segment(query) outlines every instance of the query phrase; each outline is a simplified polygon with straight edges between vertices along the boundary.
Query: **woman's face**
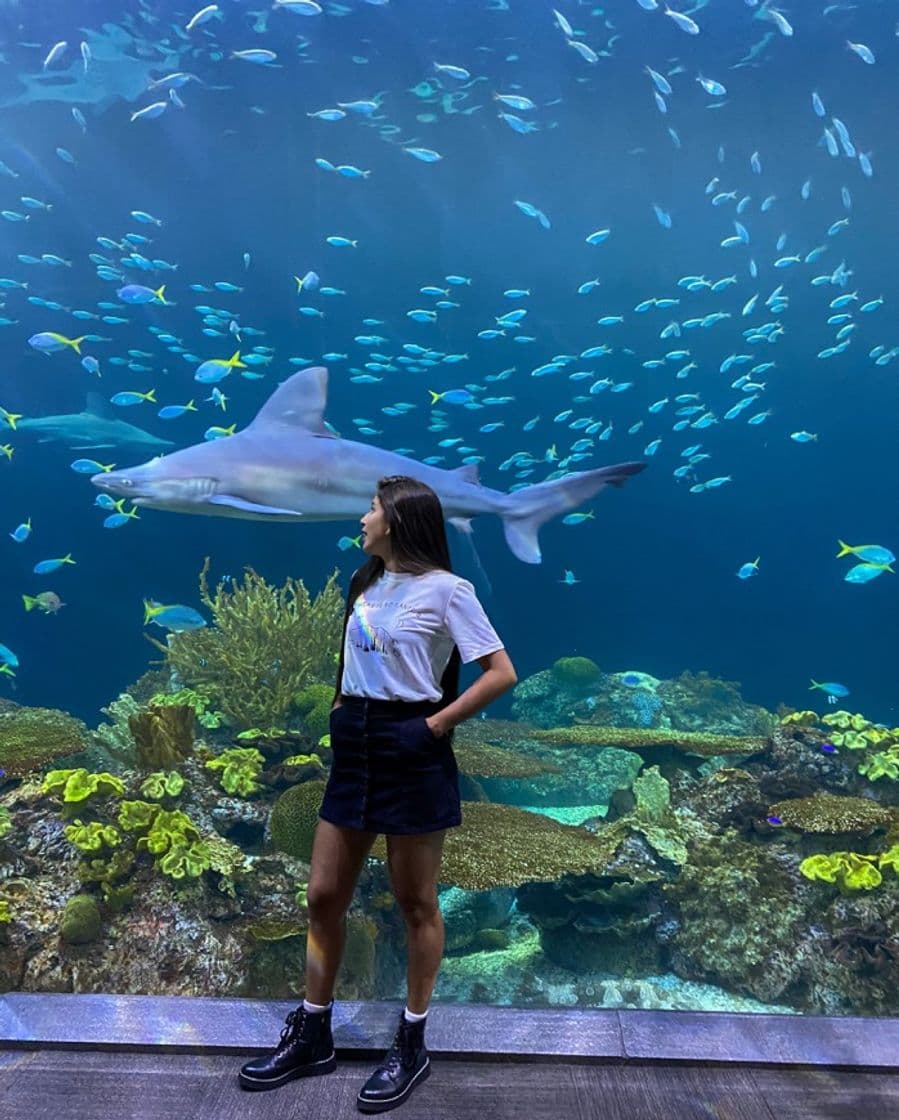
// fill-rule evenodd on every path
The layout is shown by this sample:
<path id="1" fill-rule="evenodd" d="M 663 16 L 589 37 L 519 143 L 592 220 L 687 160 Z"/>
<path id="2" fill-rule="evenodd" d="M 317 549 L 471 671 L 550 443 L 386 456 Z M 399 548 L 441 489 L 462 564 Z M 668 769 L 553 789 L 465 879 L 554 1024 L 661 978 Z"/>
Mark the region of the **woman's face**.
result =
<path id="1" fill-rule="evenodd" d="M 363 532 L 363 550 L 370 554 L 378 555 L 385 559 L 390 556 L 390 538 L 385 514 L 377 494 L 374 494 L 369 511 L 361 519 L 361 525 Z"/>

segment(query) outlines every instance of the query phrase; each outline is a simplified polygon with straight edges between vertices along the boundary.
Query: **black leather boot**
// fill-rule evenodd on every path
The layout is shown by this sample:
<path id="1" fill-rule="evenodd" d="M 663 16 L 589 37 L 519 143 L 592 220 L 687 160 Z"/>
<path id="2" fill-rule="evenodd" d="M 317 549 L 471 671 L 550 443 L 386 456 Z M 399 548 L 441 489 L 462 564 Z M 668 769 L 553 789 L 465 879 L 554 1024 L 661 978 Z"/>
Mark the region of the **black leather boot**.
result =
<path id="1" fill-rule="evenodd" d="M 386 1111 L 403 1103 L 415 1086 L 425 1080 L 430 1074 L 430 1060 L 424 1044 L 424 1031 L 426 1019 L 413 1023 L 407 1022 L 401 1011 L 400 1024 L 393 1042 L 382 1064 L 367 1081 L 357 1096 L 357 1109 L 366 1113 Z"/>
<path id="2" fill-rule="evenodd" d="M 309 1012 L 301 1005 L 286 1017 L 287 1026 L 282 1030 L 279 1044 L 273 1052 L 250 1061 L 240 1068 L 239 1083 L 244 1089 L 273 1089 L 295 1078 L 328 1074 L 337 1068 L 331 1028 L 333 1001 L 326 1011 L 317 1013 Z"/>

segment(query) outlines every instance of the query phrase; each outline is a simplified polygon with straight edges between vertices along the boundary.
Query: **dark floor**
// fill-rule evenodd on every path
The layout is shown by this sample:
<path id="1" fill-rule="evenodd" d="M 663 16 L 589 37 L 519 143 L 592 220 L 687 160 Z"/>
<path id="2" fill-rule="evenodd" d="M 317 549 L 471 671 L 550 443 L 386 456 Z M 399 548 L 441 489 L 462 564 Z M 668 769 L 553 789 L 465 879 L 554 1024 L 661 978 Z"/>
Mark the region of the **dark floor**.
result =
<path id="1" fill-rule="evenodd" d="M 405 1118 L 487 1118 L 647 1120 L 899 1120 L 899 1074 L 740 1065 L 546 1060 L 471 1061 L 439 1055 L 432 1057 L 432 1073 L 400 1107 Z M 357 1117 L 355 1095 L 378 1062 L 338 1056 L 338 1070 L 327 1076 L 296 1081 L 270 1092 L 246 1092 L 237 1084 L 237 1070 L 246 1057 L 228 1055 L 58 1049 L 0 1050 L 0 1120 L 224 1120 L 263 1117 L 267 1120 Z"/>

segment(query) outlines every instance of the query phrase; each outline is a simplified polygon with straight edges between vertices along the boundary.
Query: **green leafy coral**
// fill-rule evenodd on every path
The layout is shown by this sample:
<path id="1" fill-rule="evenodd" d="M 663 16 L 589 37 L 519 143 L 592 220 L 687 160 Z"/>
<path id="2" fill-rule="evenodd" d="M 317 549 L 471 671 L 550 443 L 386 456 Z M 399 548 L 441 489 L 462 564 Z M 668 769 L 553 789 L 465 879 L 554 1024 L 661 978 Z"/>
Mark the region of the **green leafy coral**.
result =
<path id="1" fill-rule="evenodd" d="M 248 566 L 242 582 L 220 581 L 211 594 L 207 580 L 209 561 L 207 557 L 199 576 L 200 598 L 214 620 L 211 627 L 171 635 L 166 644 L 150 639 L 165 655 L 169 665 L 189 688 L 205 690 L 232 724 L 240 728 L 283 724 L 297 694 L 312 683 L 332 680 L 344 614 L 344 599 L 337 582 L 337 571 L 332 573 L 321 592 L 312 600 L 303 582 L 289 577 L 282 587 L 272 586 Z"/>
<path id="2" fill-rule="evenodd" d="M 41 786 L 41 792 L 58 794 L 65 806 L 84 802 L 91 796 L 122 795 L 126 789 L 123 780 L 117 776 L 106 772 L 98 773 L 90 772 L 84 768 L 54 769 L 45 774 Z"/>
<path id="3" fill-rule="evenodd" d="M 142 795 L 155 800 L 162 800 L 168 797 L 177 797 L 185 787 L 185 779 L 177 770 L 170 771 L 160 771 L 149 774 L 141 783 L 139 788 Z"/>
<path id="4" fill-rule="evenodd" d="M 266 788 L 255 780 L 262 771 L 265 761 L 263 754 L 253 746 L 247 748 L 230 748 L 223 751 L 217 756 L 204 764 L 207 769 L 221 772 L 220 779 L 221 787 L 229 793 L 244 796 L 257 792 Z"/>
<path id="5" fill-rule="evenodd" d="M 859 760 L 856 768 L 858 773 L 873 782 L 881 778 L 899 780 L 899 728 L 889 728 L 874 723 L 861 714 L 840 710 L 819 717 L 814 711 L 806 710 L 787 714 L 781 721 L 785 726 L 794 725 L 807 729 L 821 724 L 830 729 L 828 738 L 834 746 L 865 753 Z"/>
<path id="6" fill-rule="evenodd" d="M 205 870 L 219 871 L 225 878 L 224 891 L 234 894 L 230 876 L 247 869 L 241 849 L 215 834 L 204 836 L 187 814 L 178 809 L 168 809 L 151 801 L 125 798 L 126 786 L 122 778 L 106 773 L 92 773 L 83 768 L 52 770 L 44 776 L 40 791 L 61 798 L 65 837 L 84 857 L 77 871 L 81 883 L 98 883 L 105 902 L 115 911 L 130 903 L 134 888 L 130 880 L 140 853 L 153 855 L 155 868 L 174 881 L 199 877 Z M 161 772 L 145 776 L 139 787 L 147 796 L 176 796 L 184 786 L 180 775 Z"/>
<path id="7" fill-rule="evenodd" d="M 212 708 L 212 690 L 207 686 L 201 686 L 195 689 L 184 688 L 174 692 L 158 692 L 152 696 L 149 702 L 150 706 L 176 706 L 185 705 L 192 708 L 199 724 L 208 729 L 220 728 L 224 722 L 222 713 Z"/>
<path id="8" fill-rule="evenodd" d="M 813 854 L 800 863 L 800 871 L 806 878 L 838 884 L 843 890 L 870 890 L 880 885 L 883 877 L 881 869 L 890 867 L 899 876 L 899 844 L 895 844 L 883 853 L 868 854 L 845 851 Z"/>

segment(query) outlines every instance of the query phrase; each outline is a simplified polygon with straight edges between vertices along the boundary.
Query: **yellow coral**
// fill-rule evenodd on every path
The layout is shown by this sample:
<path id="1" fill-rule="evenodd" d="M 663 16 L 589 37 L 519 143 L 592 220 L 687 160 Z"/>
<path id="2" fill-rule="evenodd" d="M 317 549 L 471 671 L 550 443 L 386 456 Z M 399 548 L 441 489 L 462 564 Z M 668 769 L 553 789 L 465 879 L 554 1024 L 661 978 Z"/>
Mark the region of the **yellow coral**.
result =
<path id="1" fill-rule="evenodd" d="M 781 722 L 784 726 L 794 723 L 806 725 L 817 723 L 819 718 L 816 712 L 809 710 L 795 711 L 781 718 Z"/>

